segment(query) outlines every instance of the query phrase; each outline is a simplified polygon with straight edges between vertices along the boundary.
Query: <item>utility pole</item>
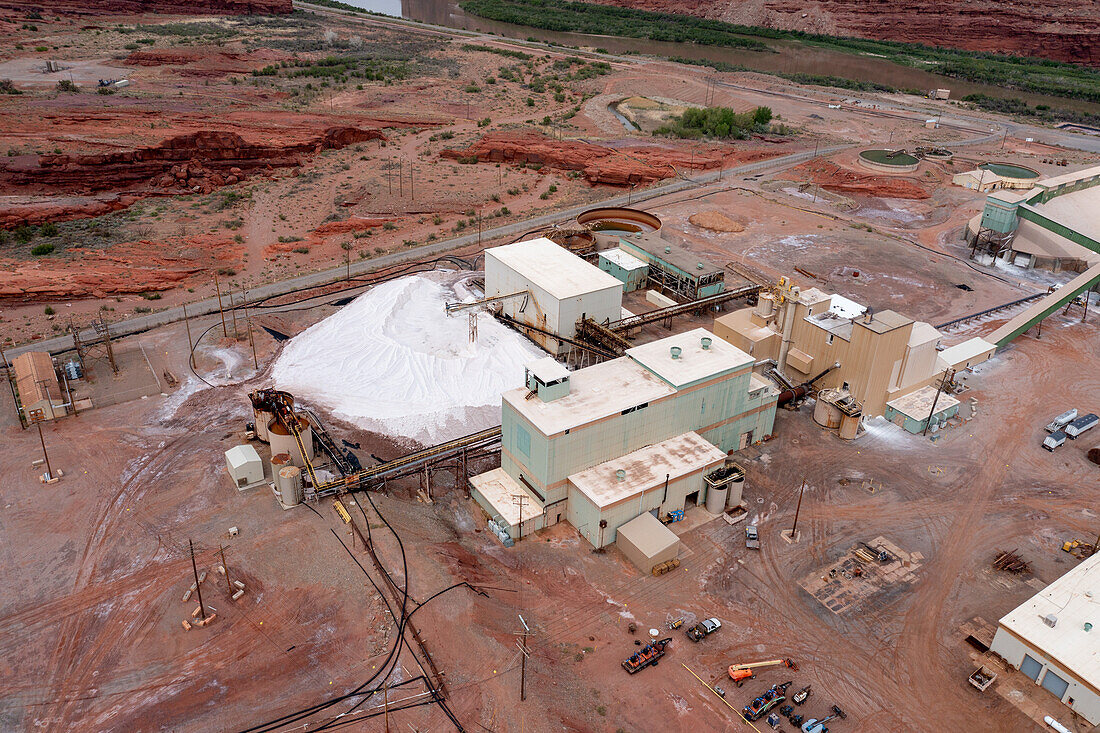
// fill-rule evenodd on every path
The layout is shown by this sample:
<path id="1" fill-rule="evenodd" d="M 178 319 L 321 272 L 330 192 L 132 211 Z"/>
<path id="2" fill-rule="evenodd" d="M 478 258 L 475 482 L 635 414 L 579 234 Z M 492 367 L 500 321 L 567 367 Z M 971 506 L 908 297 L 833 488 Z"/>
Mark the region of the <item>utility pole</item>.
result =
<path id="1" fill-rule="evenodd" d="M 253 333 L 251 323 L 250 316 L 247 310 L 247 291 L 245 294 L 245 314 L 248 332 L 248 336 L 254 359 L 254 367 L 258 372 L 258 361 L 257 354 L 254 342 Z"/>
<path id="2" fill-rule="evenodd" d="M 399 172 L 398 178 L 399 182 L 399 196 L 403 198 L 403 159 L 399 158 L 398 160 Z"/>
<path id="3" fill-rule="evenodd" d="M 523 628 L 522 639 L 519 643 L 521 654 L 521 701 L 525 701 L 525 678 L 526 662 L 529 655 L 529 651 L 527 647 L 527 640 L 530 630 L 522 616 L 517 614 Z"/>
<path id="4" fill-rule="evenodd" d="M 384 711 L 385 729 L 386 733 L 390 733 L 391 729 L 390 729 L 388 713 L 388 677 L 387 680 L 384 684 L 383 688 L 384 700 Z"/>
<path id="5" fill-rule="evenodd" d="M 415 202 L 415 189 L 414 184 L 415 166 L 414 162 L 410 162 L 410 192 L 411 200 Z"/>
<path id="6" fill-rule="evenodd" d="M 953 370 L 947 369 L 944 374 L 934 398 L 930 412 L 928 416 L 924 430 L 922 431 L 922 435 L 926 435 L 930 426 L 932 417 L 935 413 L 937 403 L 940 395 L 954 374 Z"/>
<path id="7" fill-rule="evenodd" d="M 478 234 L 478 245 L 480 249 L 482 242 L 482 226 L 481 211 L 479 206 L 477 212 Z"/>
<path id="8" fill-rule="evenodd" d="M 1002 141 L 1001 148 L 999 149 L 1004 150 L 1007 139 L 1008 129 L 1006 128 Z"/>
<path id="9" fill-rule="evenodd" d="M 236 309 L 232 292 L 230 292 L 229 295 L 231 315 L 232 323 L 234 327 L 234 341 L 238 341 L 239 339 L 236 316 Z"/>
<path id="10" fill-rule="evenodd" d="M 189 545 L 195 580 L 196 590 L 197 593 L 201 616 L 204 621 L 206 620 L 205 606 L 204 606 L 201 595 L 201 584 L 199 581 L 199 576 L 197 571 L 197 567 L 194 554 L 193 543 L 189 538 Z"/>
<path id="11" fill-rule="evenodd" d="M 800 509 L 806 485 L 806 480 L 803 478 L 798 501 L 796 507 L 796 512 L 790 534 L 792 543 L 795 540 L 796 536 L 797 521 L 800 513 Z"/>
<path id="12" fill-rule="evenodd" d="M 194 367 L 194 346 L 189 326 L 189 319 L 186 308 L 186 304 L 183 304 L 183 313 L 185 321 L 185 326 L 187 334 L 189 346 L 189 362 L 192 367 Z"/>
<path id="13" fill-rule="evenodd" d="M 220 286 L 218 278 L 217 270 L 215 270 L 214 275 L 215 282 L 219 306 L 219 311 L 223 328 L 223 337 L 227 337 L 227 332 L 222 301 L 220 290 Z"/>
<path id="14" fill-rule="evenodd" d="M 527 500 L 526 495 L 512 495 L 513 503 L 519 507 L 519 522 L 518 526 L 519 532 L 519 537 L 516 539 L 522 539 L 523 513 L 523 507 Z"/>
<path id="15" fill-rule="evenodd" d="M 220 546 L 219 550 L 222 562 L 222 567 L 225 572 L 227 583 L 227 588 L 231 598 L 233 594 L 233 590 L 228 569 L 228 566 L 225 559 L 224 546 Z"/>
<path id="16" fill-rule="evenodd" d="M 42 423 L 45 419 L 44 411 L 40 408 L 28 410 L 28 418 L 37 425 L 44 457 L 47 472 L 46 476 L 47 480 L 53 478 L 52 471 L 45 445 L 42 429 Z"/>

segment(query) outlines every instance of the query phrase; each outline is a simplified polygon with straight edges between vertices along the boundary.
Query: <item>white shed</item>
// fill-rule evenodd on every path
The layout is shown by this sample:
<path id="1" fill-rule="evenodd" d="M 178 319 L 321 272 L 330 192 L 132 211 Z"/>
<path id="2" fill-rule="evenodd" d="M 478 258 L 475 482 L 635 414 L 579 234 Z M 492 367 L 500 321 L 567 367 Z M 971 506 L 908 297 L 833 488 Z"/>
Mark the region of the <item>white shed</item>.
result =
<path id="1" fill-rule="evenodd" d="M 547 238 L 538 238 L 485 250 L 485 297 L 516 295 L 502 301 L 503 313 L 519 321 L 567 338 L 574 338 L 576 322 L 585 315 L 599 322 L 618 320 L 621 316 L 623 285 L 617 278 L 580 258 Z M 563 353 L 569 346 L 551 336 L 532 333 L 531 338 L 553 354 Z"/>
<path id="2" fill-rule="evenodd" d="M 238 489 L 248 488 L 265 481 L 263 464 L 255 448 L 250 445 L 237 445 L 225 452 L 226 463 L 228 472 Z"/>

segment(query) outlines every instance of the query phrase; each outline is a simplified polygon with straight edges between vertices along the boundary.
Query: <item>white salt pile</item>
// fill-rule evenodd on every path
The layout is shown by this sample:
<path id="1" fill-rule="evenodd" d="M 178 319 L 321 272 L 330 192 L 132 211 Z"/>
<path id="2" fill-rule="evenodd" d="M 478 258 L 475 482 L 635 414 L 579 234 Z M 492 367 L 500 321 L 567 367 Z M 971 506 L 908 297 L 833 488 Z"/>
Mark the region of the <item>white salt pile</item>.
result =
<path id="1" fill-rule="evenodd" d="M 453 274 L 430 277 L 411 276 L 380 284 L 288 342 L 273 369 L 274 386 L 290 392 L 304 402 L 322 406 L 341 419 L 379 433 L 410 438 L 422 444 L 436 444 L 500 423 L 501 392 L 523 385 L 524 365 L 544 355 L 536 346 L 483 311 L 477 311 L 477 343 L 470 343 L 469 310 L 448 317 L 444 303 L 472 299 L 465 288 L 458 286 L 464 297 L 456 295 L 455 286 L 438 281 L 455 279 Z"/>

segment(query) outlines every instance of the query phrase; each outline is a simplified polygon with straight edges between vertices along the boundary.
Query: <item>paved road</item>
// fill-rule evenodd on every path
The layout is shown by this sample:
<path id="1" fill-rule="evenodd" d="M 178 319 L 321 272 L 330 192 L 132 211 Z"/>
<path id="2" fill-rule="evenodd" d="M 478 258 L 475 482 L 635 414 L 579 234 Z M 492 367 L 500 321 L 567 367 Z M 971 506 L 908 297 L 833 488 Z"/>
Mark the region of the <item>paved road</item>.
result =
<path id="1" fill-rule="evenodd" d="M 812 158 L 814 151 L 807 151 L 695 176 L 672 180 L 644 191 L 618 195 L 593 203 L 553 212 L 481 232 L 482 243 L 505 239 L 515 240 L 530 232 L 573 220 L 585 210 L 599 206 L 619 206 L 634 205 L 669 194 L 700 187 L 724 178 L 736 178 L 793 166 Z M 425 259 L 477 243 L 477 232 L 400 252 L 351 263 L 351 276 L 363 275 L 378 269 Z M 248 289 L 248 303 L 302 289 L 341 281 L 347 277 L 347 265 L 336 267 Z M 172 307 L 165 310 L 112 323 L 110 327 L 113 337 L 140 333 L 156 327 L 183 320 L 183 307 Z M 45 350 L 55 354 L 73 349 L 71 334 L 58 337 L 29 343 L 5 350 L 9 361 L 23 352 Z M 213 298 L 187 305 L 188 315 L 194 317 L 218 312 L 218 300 Z M 818 150 L 818 155 L 828 155 L 850 146 L 834 146 Z M 94 335 L 90 328 L 80 332 L 90 339 Z M 238 301 L 238 308 L 245 304 Z"/>

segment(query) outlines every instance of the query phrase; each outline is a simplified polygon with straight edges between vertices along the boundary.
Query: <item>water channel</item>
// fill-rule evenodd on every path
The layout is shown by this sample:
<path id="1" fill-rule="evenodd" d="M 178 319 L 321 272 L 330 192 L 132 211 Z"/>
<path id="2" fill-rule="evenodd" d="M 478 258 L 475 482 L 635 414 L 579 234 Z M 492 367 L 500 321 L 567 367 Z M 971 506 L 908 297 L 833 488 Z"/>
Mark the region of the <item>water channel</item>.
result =
<path id="1" fill-rule="evenodd" d="M 499 22 L 467 14 L 459 7 L 457 0 L 342 0 L 348 4 L 370 11 L 441 26 L 484 32 L 521 40 L 532 39 L 564 45 L 602 49 L 614 54 L 633 53 L 726 62 L 765 72 L 823 74 L 889 85 L 901 89 L 918 89 L 949 88 L 954 99 L 973 93 L 983 93 L 990 96 L 1023 99 L 1030 103 L 1100 113 L 1100 104 L 1031 93 L 944 77 L 870 56 L 850 54 L 817 47 L 791 40 L 763 39 L 775 52 L 761 52 L 702 45 L 552 31 Z"/>

